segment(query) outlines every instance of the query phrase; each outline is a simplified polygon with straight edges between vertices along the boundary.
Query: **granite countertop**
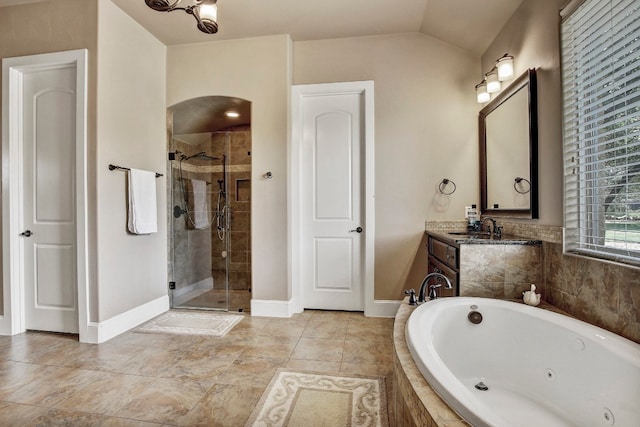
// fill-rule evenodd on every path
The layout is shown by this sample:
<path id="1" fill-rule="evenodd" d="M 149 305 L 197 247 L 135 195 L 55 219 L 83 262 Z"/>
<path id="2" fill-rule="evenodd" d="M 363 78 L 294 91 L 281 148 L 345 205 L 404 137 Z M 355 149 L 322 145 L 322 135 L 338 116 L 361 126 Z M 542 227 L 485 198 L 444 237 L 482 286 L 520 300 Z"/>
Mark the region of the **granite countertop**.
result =
<path id="1" fill-rule="evenodd" d="M 451 230 L 452 231 L 425 231 L 427 233 L 456 245 L 463 244 L 488 244 L 493 245 L 497 244 L 524 245 L 541 245 L 543 241 L 504 234 L 500 237 L 496 237 L 486 232 L 471 232 Z"/>

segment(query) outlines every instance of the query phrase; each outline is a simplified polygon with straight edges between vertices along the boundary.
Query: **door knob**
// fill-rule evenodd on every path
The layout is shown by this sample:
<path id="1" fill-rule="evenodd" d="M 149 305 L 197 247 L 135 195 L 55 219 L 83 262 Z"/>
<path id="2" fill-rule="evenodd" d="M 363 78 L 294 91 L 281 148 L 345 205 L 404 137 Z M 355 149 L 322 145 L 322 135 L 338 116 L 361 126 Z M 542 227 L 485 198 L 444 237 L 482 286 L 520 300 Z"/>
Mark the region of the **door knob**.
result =
<path id="1" fill-rule="evenodd" d="M 29 237 L 33 234 L 30 230 L 25 230 L 24 232 L 20 233 L 20 236 Z"/>
<path id="2" fill-rule="evenodd" d="M 362 227 L 357 227 L 357 228 L 353 230 L 349 230 L 349 232 L 353 232 L 362 233 L 363 229 Z"/>

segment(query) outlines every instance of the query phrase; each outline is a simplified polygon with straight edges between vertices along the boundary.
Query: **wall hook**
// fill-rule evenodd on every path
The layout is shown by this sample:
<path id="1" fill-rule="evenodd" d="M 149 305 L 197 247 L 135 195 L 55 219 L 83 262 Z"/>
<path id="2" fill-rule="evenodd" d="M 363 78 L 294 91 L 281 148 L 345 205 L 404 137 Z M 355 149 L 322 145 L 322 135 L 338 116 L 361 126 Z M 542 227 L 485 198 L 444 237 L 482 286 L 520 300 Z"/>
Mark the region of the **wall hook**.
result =
<path id="1" fill-rule="evenodd" d="M 441 193 L 445 195 L 449 195 L 453 194 L 456 190 L 456 185 L 453 181 L 446 178 L 444 178 L 440 183 L 438 188 Z M 444 190 L 446 190 L 446 186 L 450 184 L 453 186 L 452 190 L 448 192 Z"/>

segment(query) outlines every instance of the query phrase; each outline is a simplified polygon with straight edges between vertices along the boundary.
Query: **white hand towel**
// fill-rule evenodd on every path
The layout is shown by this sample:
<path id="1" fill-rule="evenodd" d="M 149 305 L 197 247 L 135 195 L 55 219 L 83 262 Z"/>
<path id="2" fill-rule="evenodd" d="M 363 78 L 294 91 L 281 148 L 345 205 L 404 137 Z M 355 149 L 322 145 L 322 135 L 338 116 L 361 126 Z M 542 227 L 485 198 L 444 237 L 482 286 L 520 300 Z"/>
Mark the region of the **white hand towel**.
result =
<path id="1" fill-rule="evenodd" d="M 206 186 L 206 182 L 202 180 L 193 179 L 191 180 L 193 192 L 194 226 L 197 229 L 203 229 L 209 227 L 209 207 L 207 190 Z"/>
<path id="2" fill-rule="evenodd" d="M 148 234 L 157 232 L 157 210 L 156 187 L 156 181 L 155 172 L 146 171 L 135 169 L 129 170 L 128 188 L 129 204 L 128 229 L 131 233 L 138 234 Z"/>

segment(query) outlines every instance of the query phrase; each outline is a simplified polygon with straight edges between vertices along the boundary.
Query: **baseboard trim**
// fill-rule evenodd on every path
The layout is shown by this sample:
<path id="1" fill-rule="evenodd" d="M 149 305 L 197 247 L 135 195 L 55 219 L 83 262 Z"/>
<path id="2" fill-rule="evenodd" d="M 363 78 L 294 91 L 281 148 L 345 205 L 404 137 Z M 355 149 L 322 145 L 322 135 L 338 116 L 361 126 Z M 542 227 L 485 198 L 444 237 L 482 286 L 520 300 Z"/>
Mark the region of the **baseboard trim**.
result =
<path id="1" fill-rule="evenodd" d="M 293 300 L 286 301 L 274 300 L 261 300 L 251 299 L 251 316 L 290 318 L 293 314 L 303 311 L 295 309 L 295 305 Z M 374 300 L 372 304 L 365 309 L 365 316 L 370 317 L 379 317 L 394 318 L 402 301 L 396 300 Z"/>
<path id="2" fill-rule="evenodd" d="M 374 300 L 372 305 L 368 307 L 365 311 L 365 316 L 370 317 L 379 317 L 394 318 L 402 302 L 403 301 L 397 300 Z"/>
<path id="3" fill-rule="evenodd" d="M 274 300 L 263 300 L 251 299 L 251 316 L 289 318 L 297 312 L 294 307 L 293 300 L 286 301 Z"/>
<path id="4" fill-rule="evenodd" d="M 169 310 L 169 297 L 166 295 L 161 297 L 140 306 L 101 322 L 89 322 L 87 338 L 86 342 L 96 344 L 102 343 L 147 321 Z"/>

